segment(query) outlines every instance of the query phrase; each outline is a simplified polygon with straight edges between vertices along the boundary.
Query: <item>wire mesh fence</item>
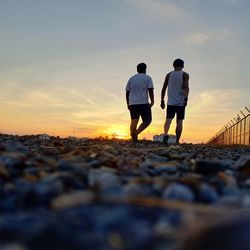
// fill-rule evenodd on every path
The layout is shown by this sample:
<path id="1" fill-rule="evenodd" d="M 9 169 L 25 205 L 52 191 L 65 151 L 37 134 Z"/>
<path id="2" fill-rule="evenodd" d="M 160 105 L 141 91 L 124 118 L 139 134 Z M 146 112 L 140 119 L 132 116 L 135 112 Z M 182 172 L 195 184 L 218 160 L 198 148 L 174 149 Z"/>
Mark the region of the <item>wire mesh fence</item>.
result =
<path id="1" fill-rule="evenodd" d="M 221 130 L 217 132 L 215 136 L 211 138 L 208 142 L 208 144 L 230 145 L 238 144 L 239 145 L 250 145 L 250 106 L 247 106 L 234 117 L 234 118 L 221 128 Z"/>

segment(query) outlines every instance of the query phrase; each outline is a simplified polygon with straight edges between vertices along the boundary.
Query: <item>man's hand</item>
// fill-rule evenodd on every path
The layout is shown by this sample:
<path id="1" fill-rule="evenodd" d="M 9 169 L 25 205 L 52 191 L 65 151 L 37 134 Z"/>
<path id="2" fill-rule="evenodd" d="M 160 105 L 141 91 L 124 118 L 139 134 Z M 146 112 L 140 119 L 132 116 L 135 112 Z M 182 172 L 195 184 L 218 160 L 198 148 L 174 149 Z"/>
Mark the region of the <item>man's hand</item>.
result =
<path id="1" fill-rule="evenodd" d="M 165 104 L 164 100 L 161 100 L 161 105 L 160 105 L 162 109 L 165 109 Z"/>
<path id="2" fill-rule="evenodd" d="M 151 109 L 154 105 L 154 102 L 152 102 L 149 104 L 149 105 Z"/>
<path id="3" fill-rule="evenodd" d="M 188 98 L 187 96 L 184 100 L 184 102 L 183 106 L 186 107 L 187 106 Z"/>

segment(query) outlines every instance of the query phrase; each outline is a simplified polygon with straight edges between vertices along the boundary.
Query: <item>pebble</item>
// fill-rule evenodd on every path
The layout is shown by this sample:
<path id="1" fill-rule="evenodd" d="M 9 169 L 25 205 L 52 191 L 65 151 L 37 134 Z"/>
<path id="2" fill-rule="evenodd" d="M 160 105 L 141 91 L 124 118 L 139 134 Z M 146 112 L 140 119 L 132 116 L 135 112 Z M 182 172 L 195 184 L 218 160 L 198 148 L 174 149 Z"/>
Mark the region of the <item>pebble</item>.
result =
<path id="1" fill-rule="evenodd" d="M 226 170 L 228 167 L 229 166 L 220 161 L 208 160 L 196 160 L 194 164 L 194 171 L 199 174 L 203 174 L 205 175 L 210 174 L 214 174 L 218 172 Z"/>
<path id="2" fill-rule="evenodd" d="M 0 176 L 4 178 L 9 178 L 10 176 L 9 172 L 5 166 L 1 163 L 0 164 Z"/>
<path id="3" fill-rule="evenodd" d="M 244 185 L 248 187 L 249 189 L 250 187 L 250 178 L 249 178 L 244 181 Z"/>
<path id="4" fill-rule="evenodd" d="M 91 192 L 83 192 L 78 191 L 80 192 L 75 192 L 68 194 L 63 194 L 60 196 L 54 199 L 51 204 L 53 209 L 60 210 L 65 209 L 73 207 L 77 207 L 83 205 L 85 205 L 94 200 L 94 194 Z"/>
<path id="5" fill-rule="evenodd" d="M 243 156 L 238 159 L 235 164 L 234 167 L 236 169 L 239 171 L 246 173 L 250 173 L 250 155 L 246 155 L 248 156 Z"/>
<path id="6" fill-rule="evenodd" d="M 123 190 L 123 194 L 126 196 L 130 197 L 137 196 L 145 196 L 147 192 L 143 186 L 136 183 L 128 183 L 128 184 L 124 186 Z"/>
<path id="7" fill-rule="evenodd" d="M 29 148 L 25 146 L 22 143 L 18 142 L 12 141 L 10 142 L 4 143 L 1 145 L 4 149 L 5 151 L 9 152 L 13 152 L 28 153 L 30 152 Z"/>
<path id="8" fill-rule="evenodd" d="M 199 197 L 200 195 L 199 200 L 200 198 L 201 202 L 208 203 L 208 204 L 217 202 L 220 198 L 220 197 L 214 188 L 209 185 L 205 183 L 203 183 L 200 185 L 199 192 Z"/>
<path id="9" fill-rule="evenodd" d="M 158 175 L 160 175 L 164 173 L 171 174 L 169 175 L 176 173 L 177 171 L 177 167 L 175 166 L 159 166 L 161 167 L 156 167 L 154 170 L 154 172 Z"/>
<path id="10" fill-rule="evenodd" d="M 233 177 L 235 176 L 230 175 L 225 172 L 220 172 L 219 171 L 218 176 L 220 179 L 221 180 L 227 185 L 230 186 L 237 186 L 237 180 Z"/>
<path id="11" fill-rule="evenodd" d="M 28 249 L 23 246 L 18 244 L 19 245 L 15 244 L 9 244 L 2 246 L 0 244 L 0 249 L 3 250 L 26 250 Z"/>
<path id="12" fill-rule="evenodd" d="M 89 171 L 88 180 L 89 186 L 92 187 L 98 186 L 99 187 L 102 189 L 108 188 L 116 186 L 120 186 L 120 181 L 117 175 L 114 174 L 110 172 L 106 172 L 101 170 L 95 169 Z"/>
<path id="13" fill-rule="evenodd" d="M 166 187 L 166 188 L 163 192 L 163 198 L 171 200 L 178 200 L 190 202 L 194 201 L 195 197 L 191 189 L 184 185 L 177 183 L 173 183 Z"/>

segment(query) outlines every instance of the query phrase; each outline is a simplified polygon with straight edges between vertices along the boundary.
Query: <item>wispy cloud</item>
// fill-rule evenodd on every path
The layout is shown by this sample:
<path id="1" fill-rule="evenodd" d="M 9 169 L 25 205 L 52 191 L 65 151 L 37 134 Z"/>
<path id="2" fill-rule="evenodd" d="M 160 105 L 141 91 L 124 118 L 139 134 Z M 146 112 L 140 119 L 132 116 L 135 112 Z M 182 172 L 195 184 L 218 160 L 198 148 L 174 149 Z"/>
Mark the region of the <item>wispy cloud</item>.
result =
<path id="1" fill-rule="evenodd" d="M 188 44 L 203 44 L 207 42 L 211 39 L 211 35 L 206 33 L 196 33 L 189 35 L 185 37 L 185 42 Z"/>
<path id="2" fill-rule="evenodd" d="M 213 124 L 218 125 L 231 117 L 229 116 L 234 114 L 232 113 L 239 111 L 238 109 L 240 109 L 239 104 L 241 100 L 248 96 L 248 93 L 243 93 L 242 90 L 234 89 L 227 89 L 229 90 L 221 89 L 217 89 L 215 90 L 206 90 L 200 93 L 197 97 L 193 98 L 189 109 L 190 115 L 196 119 L 200 119 L 206 120 L 206 124 Z"/>
<path id="3" fill-rule="evenodd" d="M 156 18 L 162 18 L 167 19 L 175 17 L 181 17 L 184 13 L 183 9 L 180 8 L 175 2 L 171 1 L 151 0 L 135 0 L 137 1 L 131 0 L 125 0 L 129 3 L 145 13 L 150 14 L 150 15 L 155 17 Z"/>
<path id="4" fill-rule="evenodd" d="M 223 0 L 223 2 L 231 4 L 237 4 L 242 2 L 242 0 Z"/>
<path id="5" fill-rule="evenodd" d="M 232 31 L 228 29 L 225 29 L 221 30 L 215 30 L 203 32 L 199 32 L 189 33 L 182 35 L 182 40 L 188 45 L 202 45 L 218 41 L 218 40 L 225 39 L 229 38 L 232 34 Z"/>

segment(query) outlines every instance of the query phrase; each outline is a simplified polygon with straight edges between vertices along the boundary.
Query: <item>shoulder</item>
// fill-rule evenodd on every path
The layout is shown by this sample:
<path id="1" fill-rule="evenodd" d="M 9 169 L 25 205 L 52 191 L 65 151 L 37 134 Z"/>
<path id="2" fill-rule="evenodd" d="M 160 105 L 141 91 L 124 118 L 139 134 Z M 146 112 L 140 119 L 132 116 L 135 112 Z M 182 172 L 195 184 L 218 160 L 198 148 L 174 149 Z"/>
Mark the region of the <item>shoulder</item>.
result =
<path id="1" fill-rule="evenodd" d="M 132 76 L 131 76 L 128 81 L 129 81 L 129 82 L 134 80 L 137 76 L 136 74 Z"/>
<path id="2" fill-rule="evenodd" d="M 152 76 L 146 75 L 147 79 L 146 77 L 147 80 L 147 83 L 149 88 L 154 88 L 153 83 L 153 81 L 151 77 Z"/>
<path id="3" fill-rule="evenodd" d="M 150 80 L 152 81 L 152 77 L 146 74 L 145 73 L 145 77 Z"/>
<path id="4" fill-rule="evenodd" d="M 183 71 L 183 77 L 185 78 L 189 78 L 189 74 L 187 72 Z"/>
<path id="5" fill-rule="evenodd" d="M 134 78 L 138 77 L 138 74 L 136 74 L 132 76 L 131 75 L 130 79 L 134 79 Z"/>
<path id="6" fill-rule="evenodd" d="M 167 72 L 165 79 L 169 79 L 172 72 L 172 71 L 168 73 Z"/>

